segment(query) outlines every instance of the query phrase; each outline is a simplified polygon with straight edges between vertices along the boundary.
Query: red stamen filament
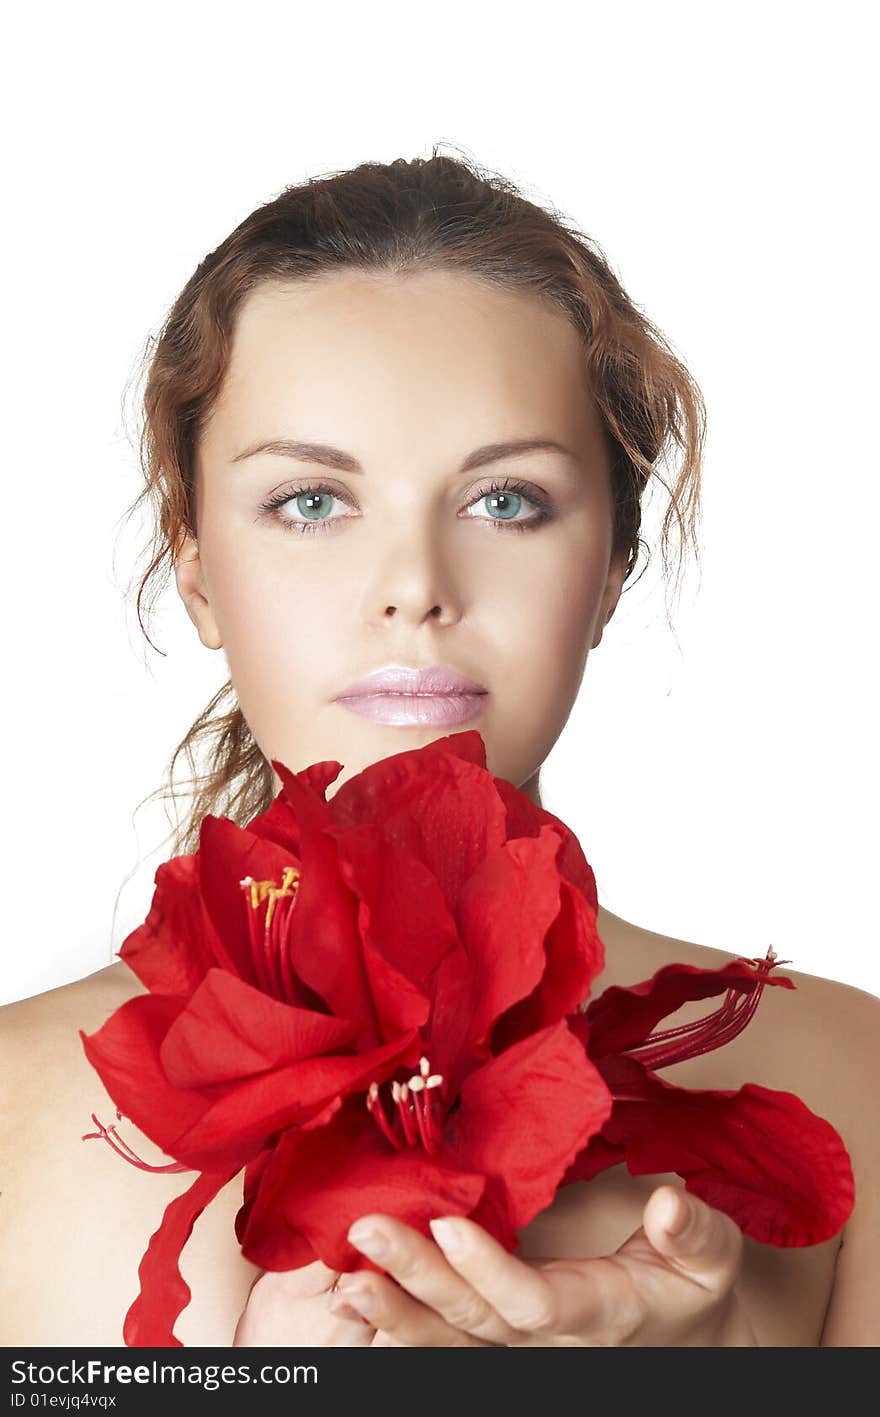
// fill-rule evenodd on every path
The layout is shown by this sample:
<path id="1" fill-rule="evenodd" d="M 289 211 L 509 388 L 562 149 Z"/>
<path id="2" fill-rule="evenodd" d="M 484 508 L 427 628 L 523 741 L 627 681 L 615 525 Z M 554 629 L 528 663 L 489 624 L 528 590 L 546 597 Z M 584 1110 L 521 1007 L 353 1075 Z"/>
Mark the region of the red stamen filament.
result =
<path id="1" fill-rule="evenodd" d="M 369 1087 L 366 1099 L 367 1109 L 378 1125 L 383 1134 L 396 1149 L 402 1149 L 402 1144 L 393 1131 L 387 1119 L 383 1105 L 378 1095 L 378 1085 L 373 1081 Z"/>
<path id="2" fill-rule="evenodd" d="M 430 1094 L 423 1078 L 412 1078 L 409 1085 L 414 1094 L 414 1105 L 415 1113 L 423 1146 L 430 1156 L 435 1154 L 440 1141 L 440 1134 L 436 1119 L 431 1111 Z"/>
<path id="3" fill-rule="evenodd" d="M 119 1135 L 115 1126 L 105 1127 L 94 1114 L 90 1114 L 99 1131 L 95 1133 L 84 1134 L 81 1139 L 104 1139 L 118 1155 L 138 1169 L 154 1173 L 166 1173 L 190 1171 L 194 1169 L 178 1162 L 161 1165 L 150 1164 L 142 1160 Z"/>
<path id="4" fill-rule="evenodd" d="M 390 1123 L 379 1097 L 379 1087 L 375 1081 L 370 1084 L 366 1098 L 367 1107 L 383 1134 L 398 1150 L 406 1143 L 411 1146 L 421 1144 L 429 1155 L 435 1155 L 442 1140 L 442 1122 L 432 1110 L 430 1091 L 442 1085 L 442 1075 L 431 1075 L 428 1060 L 423 1057 L 420 1061 L 420 1075 L 411 1077 L 407 1083 L 391 1082 L 392 1099 L 397 1109 Z M 403 1141 L 395 1129 L 393 1119 L 396 1114 L 403 1134 Z"/>
<path id="5" fill-rule="evenodd" d="M 410 1091 L 407 1084 L 398 1084 L 392 1083 L 392 1095 L 396 1103 L 407 1143 L 411 1146 L 416 1145 L 419 1139 L 417 1127 L 414 1125 L 412 1108 L 410 1102 Z"/>
<path id="6" fill-rule="evenodd" d="M 624 1051 L 651 1069 L 671 1065 L 716 1049 L 730 1041 L 744 1029 L 754 1014 L 765 985 L 765 978 L 773 968 L 789 961 L 778 961 L 775 952 L 770 949 L 765 959 L 747 961 L 757 967 L 760 974 L 749 994 L 745 995 L 734 989 L 728 989 L 721 1006 L 706 1017 L 667 1030 L 656 1030 L 644 1040 Z"/>

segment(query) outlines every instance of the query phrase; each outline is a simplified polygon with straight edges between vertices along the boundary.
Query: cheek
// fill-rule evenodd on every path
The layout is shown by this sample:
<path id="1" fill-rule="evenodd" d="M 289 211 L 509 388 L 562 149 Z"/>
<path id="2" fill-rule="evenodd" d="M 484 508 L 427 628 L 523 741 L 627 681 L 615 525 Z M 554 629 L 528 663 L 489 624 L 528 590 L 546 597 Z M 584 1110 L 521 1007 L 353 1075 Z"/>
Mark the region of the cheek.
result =
<path id="1" fill-rule="evenodd" d="M 551 563 L 541 568 L 544 574 L 527 576 L 518 581 L 514 605 L 509 605 L 504 621 L 509 628 L 511 657 L 522 673 L 546 694 L 551 688 L 559 697 L 574 696 L 580 682 L 591 642 L 604 583 L 604 562 L 591 548 L 555 555 Z"/>
<path id="2" fill-rule="evenodd" d="M 327 576 L 322 576 L 317 558 L 292 574 L 289 558 L 257 540 L 216 528 L 210 540 L 203 534 L 212 603 L 232 677 L 243 706 L 249 699 L 256 713 L 258 704 L 277 699 L 288 704 L 312 690 L 327 677 L 323 667 L 331 652 L 335 614 L 328 602 Z"/>

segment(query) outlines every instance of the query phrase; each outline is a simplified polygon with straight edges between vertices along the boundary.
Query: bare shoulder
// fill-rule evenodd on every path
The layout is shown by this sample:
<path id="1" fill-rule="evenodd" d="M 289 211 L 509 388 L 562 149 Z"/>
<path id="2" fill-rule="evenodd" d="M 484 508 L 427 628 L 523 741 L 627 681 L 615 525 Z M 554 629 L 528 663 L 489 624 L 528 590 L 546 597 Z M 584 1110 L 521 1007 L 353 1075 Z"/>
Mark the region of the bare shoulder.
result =
<path id="1" fill-rule="evenodd" d="M 79 1031 L 91 1032 L 99 1028 L 111 1012 L 143 989 L 126 965 L 118 962 L 76 982 L 0 1007 L 0 1075 L 5 1083 L 0 1125 L 10 1137 L 35 1113 L 51 1111 L 52 1102 L 64 1091 L 66 1081 L 80 1076 L 78 1065 L 83 1054 Z M 95 1100 L 107 1099 L 101 1088 Z"/>
<path id="2" fill-rule="evenodd" d="M 36 1046 L 65 1031 L 71 1023 L 87 1031 L 99 1026 L 110 1012 L 126 999 L 144 991 L 138 980 L 123 962 L 117 962 L 81 979 L 16 1002 L 0 1006 L 0 1045 L 9 1054 L 3 1060 L 14 1066 L 16 1050 L 30 1042 Z"/>
<path id="3" fill-rule="evenodd" d="M 729 1086 L 740 1073 L 740 1082 L 752 1080 L 769 1086 L 797 1091 L 815 1111 L 818 1103 L 827 1103 L 837 1113 L 852 1111 L 853 1119 L 864 1114 L 863 1098 L 857 1100 L 852 1091 L 876 1069 L 880 1047 L 880 998 L 852 986 L 785 967 L 776 972 L 790 978 L 795 988 L 767 987 L 754 1017 L 742 1033 L 723 1048 L 665 1071 L 687 1086 Z M 599 923 L 610 964 L 598 982 L 599 990 L 607 984 L 632 984 L 646 978 L 667 963 L 682 962 L 704 968 L 718 968 L 735 957 L 734 953 L 659 934 L 602 910 Z M 708 1005 L 700 1001 L 684 1006 L 675 1017 L 676 1023 L 704 1014 Z M 743 944 L 742 955 L 763 954 L 766 945 Z M 698 1085 L 697 1074 L 712 1079 Z"/>
<path id="4" fill-rule="evenodd" d="M 137 1264 L 169 1201 L 191 1184 L 192 1175 L 146 1173 L 128 1165 L 100 1140 L 81 1140 L 93 1130 L 92 1113 L 105 1125 L 115 1121 L 115 1107 L 86 1058 L 78 1031 L 95 1032 L 116 1008 L 144 990 L 134 975 L 120 962 L 82 980 L 0 1008 L 0 1247 L 0 1346 L 122 1345 L 122 1320 L 138 1289 Z M 185 1343 L 226 1344 L 242 1305 L 237 1277 L 213 1298 L 211 1312 L 192 1304 L 177 1328 Z M 210 1251 L 237 1254 L 229 1242 L 231 1217 L 239 1201 L 230 1187 L 224 1203 L 203 1218 L 187 1253 L 184 1278 L 208 1267 Z M 149 1162 L 165 1160 L 149 1140 L 128 1122 L 122 1124 L 127 1142 Z M 201 1295 L 211 1295 L 211 1283 L 200 1281 Z"/>
<path id="5" fill-rule="evenodd" d="M 720 1049 L 663 1070 L 667 1080 L 691 1088 L 736 1088 L 749 1081 L 797 1095 L 813 1112 L 831 1122 L 844 1141 L 853 1164 L 857 1204 L 844 1232 L 822 1341 L 824 1346 L 880 1346 L 880 1112 L 875 1103 L 880 1066 L 880 998 L 853 986 L 786 968 L 779 970 L 791 979 L 796 988 L 766 987 L 753 1019 L 738 1037 Z M 731 953 L 658 934 L 601 911 L 599 926 L 611 963 L 606 983 L 631 984 L 648 977 L 663 965 L 677 961 L 714 969 L 733 958 Z M 701 1015 L 707 1006 L 700 1002 L 684 1006 L 674 1017 L 676 1024 Z"/>

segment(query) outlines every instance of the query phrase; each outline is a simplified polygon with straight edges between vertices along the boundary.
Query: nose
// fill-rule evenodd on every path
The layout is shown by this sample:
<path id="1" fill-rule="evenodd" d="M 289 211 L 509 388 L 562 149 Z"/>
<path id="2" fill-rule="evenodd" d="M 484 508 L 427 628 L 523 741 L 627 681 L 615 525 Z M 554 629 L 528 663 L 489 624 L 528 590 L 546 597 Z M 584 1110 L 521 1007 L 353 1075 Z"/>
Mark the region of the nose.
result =
<path id="1" fill-rule="evenodd" d="M 409 528 L 403 527 L 389 540 L 377 547 L 366 576 L 364 611 L 366 622 L 380 626 L 393 619 L 416 627 L 426 621 L 438 624 L 454 624 L 463 614 L 463 590 L 460 571 L 453 567 L 451 553 L 440 544 L 440 538 L 428 529 L 420 532 L 411 520 Z"/>

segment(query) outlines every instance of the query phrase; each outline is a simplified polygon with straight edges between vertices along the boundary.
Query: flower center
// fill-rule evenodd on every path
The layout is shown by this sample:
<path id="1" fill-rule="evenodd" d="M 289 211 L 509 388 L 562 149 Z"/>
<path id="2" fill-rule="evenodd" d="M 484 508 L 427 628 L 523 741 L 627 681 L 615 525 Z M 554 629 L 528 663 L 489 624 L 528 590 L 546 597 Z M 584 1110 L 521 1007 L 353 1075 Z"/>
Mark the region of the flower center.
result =
<path id="1" fill-rule="evenodd" d="M 289 936 L 292 906 L 276 909 L 279 901 L 294 898 L 299 885 L 300 869 L 289 865 L 284 869 L 280 886 L 273 880 L 258 881 L 248 875 L 238 883 L 246 894 L 249 907 L 247 914 L 248 941 L 257 982 L 263 991 L 286 1002 L 293 1002 L 297 994 L 290 963 Z M 262 905 L 265 900 L 269 901 L 264 920 L 260 918 Z"/>
<path id="2" fill-rule="evenodd" d="M 374 1081 L 370 1084 L 366 1098 L 366 1106 L 383 1135 L 397 1149 L 421 1144 L 427 1153 L 433 1156 L 439 1148 L 442 1136 L 442 1123 L 432 1105 L 432 1091 L 443 1086 L 443 1076 L 431 1073 L 428 1059 L 422 1055 L 419 1064 L 420 1072 L 402 1084 L 395 1080 L 390 1083 L 392 1102 L 391 1119 L 386 1115 L 385 1108 L 379 1094 L 379 1085 Z"/>

